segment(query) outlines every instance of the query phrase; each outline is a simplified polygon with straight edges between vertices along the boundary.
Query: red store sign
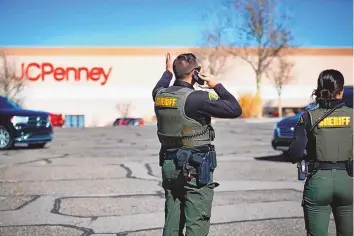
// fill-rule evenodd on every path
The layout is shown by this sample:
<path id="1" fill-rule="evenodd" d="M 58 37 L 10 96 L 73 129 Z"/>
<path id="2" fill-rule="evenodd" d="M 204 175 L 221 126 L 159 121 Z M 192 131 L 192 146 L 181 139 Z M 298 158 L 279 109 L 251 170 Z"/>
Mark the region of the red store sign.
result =
<path id="1" fill-rule="evenodd" d="M 111 66 L 107 71 L 102 67 L 95 67 L 89 68 L 84 66 L 76 67 L 70 67 L 54 66 L 52 63 L 46 62 L 42 63 L 21 63 L 21 73 L 18 79 L 26 79 L 33 82 L 40 81 L 44 81 L 47 79 L 53 79 L 56 81 L 70 81 L 68 80 L 77 81 L 90 81 L 100 83 L 102 86 L 106 84 L 110 76 L 112 70 Z"/>

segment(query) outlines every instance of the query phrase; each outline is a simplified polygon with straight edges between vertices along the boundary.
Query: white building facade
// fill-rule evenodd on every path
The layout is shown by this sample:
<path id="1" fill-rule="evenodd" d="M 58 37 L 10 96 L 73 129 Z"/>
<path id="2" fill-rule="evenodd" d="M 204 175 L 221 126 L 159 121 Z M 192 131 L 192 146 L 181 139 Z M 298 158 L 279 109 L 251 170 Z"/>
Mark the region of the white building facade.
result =
<path id="1" fill-rule="evenodd" d="M 24 106 L 29 109 L 44 110 L 53 113 L 60 113 L 64 115 L 85 115 L 85 126 L 98 126 L 111 125 L 115 119 L 121 115 L 117 109 L 117 104 L 130 104 L 130 116 L 148 119 L 153 116 L 153 103 L 151 93 L 153 88 L 165 70 L 165 53 L 170 52 L 173 60 L 179 53 L 192 52 L 187 48 L 36 48 L 10 48 L 5 50 L 8 59 L 15 65 L 17 78 L 26 80 L 26 88 L 21 95 L 24 99 Z M 353 85 L 353 60 L 352 49 L 301 49 L 288 58 L 295 64 L 292 73 L 292 81 L 284 87 L 282 97 L 283 107 L 303 107 L 309 103 L 311 93 L 316 86 L 317 77 L 322 70 L 331 68 L 339 70 L 343 73 L 347 85 Z M 218 79 L 223 83 L 225 87 L 237 97 L 246 93 L 254 93 L 256 89 L 255 75 L 251 67 L 246 63 L 239 59 L 230 58 L 227 68 Z M 268 106 L 275 106 L 277 101 L 277 93 L 274 86 L 270 80 L 264 76 L 262 80 L 261 93 L 264 103 Z"/>

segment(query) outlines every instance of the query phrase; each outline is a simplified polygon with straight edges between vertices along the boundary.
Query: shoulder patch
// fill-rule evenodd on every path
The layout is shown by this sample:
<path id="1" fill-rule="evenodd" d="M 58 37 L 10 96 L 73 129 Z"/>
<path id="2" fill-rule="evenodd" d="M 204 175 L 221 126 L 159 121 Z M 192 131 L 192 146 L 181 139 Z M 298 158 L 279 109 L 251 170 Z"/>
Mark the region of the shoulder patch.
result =
<path id="1" fill-rule="evenodd" d="M 327 117 L 320 122 L 318 126 L 320 128 L 326 128 L 343 127 L 350 127 L 351 125 L 351 117 L 347 116 L 333 116 L 331 117 Z"/>
<path id="2" fill-rule="evenodd" d="M 217 95 L 214 93 L 209 92 L 208 95 L 210 101 L 214 100 L 218 100 L 219 99 L 218 95 Z"/>

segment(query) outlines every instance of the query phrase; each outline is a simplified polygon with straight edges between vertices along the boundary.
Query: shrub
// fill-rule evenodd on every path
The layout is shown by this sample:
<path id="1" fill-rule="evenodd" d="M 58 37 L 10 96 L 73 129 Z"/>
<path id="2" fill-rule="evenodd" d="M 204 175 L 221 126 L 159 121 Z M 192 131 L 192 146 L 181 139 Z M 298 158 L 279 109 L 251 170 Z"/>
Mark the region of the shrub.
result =
<path id="1" fill-rule="evenodd" d="M 242 109 L 242 118 L 258 118 L 261 113 L 262 115 L 262 100 L 260 94 L 258 93 L 255 95 L 249 93 L 247 94 L 241 95 L 238 100 L 240 105 Z"/>

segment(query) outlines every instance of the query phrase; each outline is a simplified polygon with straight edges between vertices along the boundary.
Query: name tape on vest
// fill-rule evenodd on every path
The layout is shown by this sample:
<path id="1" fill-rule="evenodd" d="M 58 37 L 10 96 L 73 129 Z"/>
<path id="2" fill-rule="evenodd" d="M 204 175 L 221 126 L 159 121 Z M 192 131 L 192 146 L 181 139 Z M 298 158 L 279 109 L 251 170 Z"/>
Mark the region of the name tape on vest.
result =
<path id="1" fill-rule="evenodd" d="M 351 121 L 350 117 L 348 116 L 331 116 L 333 117 L 328 117 L 321 121 L 318 126 L 320 128 L 325 128 L 342 127 L 350 127 Z"/>
<path id="2" fill-rule="evenodd" d="M 177 98 L 171 97 L 157 97 L 155 100 L 155 106 L 162 107 L 170 107 L 172 108 L 177 107 Z"/>

